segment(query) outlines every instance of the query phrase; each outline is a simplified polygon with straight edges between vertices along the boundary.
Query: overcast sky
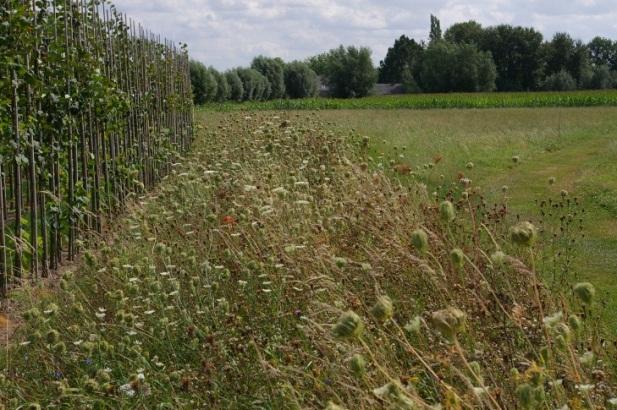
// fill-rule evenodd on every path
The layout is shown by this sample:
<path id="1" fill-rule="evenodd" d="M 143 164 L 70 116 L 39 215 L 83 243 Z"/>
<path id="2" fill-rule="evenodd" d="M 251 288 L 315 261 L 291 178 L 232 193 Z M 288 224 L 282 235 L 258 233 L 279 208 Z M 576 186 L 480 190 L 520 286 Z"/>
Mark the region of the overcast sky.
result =
<path id="1" fill-rule="evenodd" d="M 342 44 L 369 46 L 373 51 L 373 59 L 378 63 L 396 38 L 403 34 L 420 40 L 428 37 L 429 17 L 431 13 L 440 18 L 443 31 L 452 23 L 473 19 L 484 25 L 506 24 L 532 26 L 548 37 L 559 31 L 569 32 L 573 37 L 588 41 L 596 35 L 617 39 L 617 0 L 114 0 L 117 7 L 153 31 L 178 42 L 187 42 L 191 57 L 221 70 L 249 64 L 255 55 L 278 56 L 286 60 L 303 59 Z"/>

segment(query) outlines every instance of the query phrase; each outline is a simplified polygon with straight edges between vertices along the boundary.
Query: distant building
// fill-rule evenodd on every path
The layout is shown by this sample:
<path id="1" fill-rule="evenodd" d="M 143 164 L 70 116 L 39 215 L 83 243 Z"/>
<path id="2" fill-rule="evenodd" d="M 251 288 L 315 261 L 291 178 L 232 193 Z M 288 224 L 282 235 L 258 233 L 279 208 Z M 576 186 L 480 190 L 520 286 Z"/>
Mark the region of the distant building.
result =
<path id="1" fill-rule="evenodd" d="M 370 95 L 374 95 L 381 96 L 385 95 L 404 94 L 404 88 L 402 84 L 377 83 L 373 88 L 370 93 Z M 319 87 L 318 88 L 320 97 L 326 97 L 330 96 L 330 90 L 323 77 L 319 75 L 318 80 Z"/>
<path id="2" fill-rule="evenodd" d="M 376 83 L 370 95 L 383 95 L 404 94 L 404 88 L 402 84 L 398 84 Z"/>

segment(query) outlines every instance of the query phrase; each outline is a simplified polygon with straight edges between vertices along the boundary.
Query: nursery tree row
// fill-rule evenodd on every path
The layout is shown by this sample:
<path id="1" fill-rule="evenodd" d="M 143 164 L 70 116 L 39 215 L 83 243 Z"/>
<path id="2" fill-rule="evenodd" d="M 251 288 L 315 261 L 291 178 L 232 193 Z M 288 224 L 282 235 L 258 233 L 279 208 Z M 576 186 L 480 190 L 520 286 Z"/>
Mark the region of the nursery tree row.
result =
<path id="1" fill-rule="evenodd" d="M 134 23 L 104 1 L 75 0 L 6 0 L 0 6 L 0 156 L 0 292 L 5 293 L 8 286 L 48 275 L 64 259 L 73 259 L 91 232 L 100 232 L 104 224 L 125 206 L 127 199 L 150 188 L 172 169 L 174 157 L 189 147 L 192 137 L 192 108 L 189 61 L 185 46 L 178 47 Z"/>

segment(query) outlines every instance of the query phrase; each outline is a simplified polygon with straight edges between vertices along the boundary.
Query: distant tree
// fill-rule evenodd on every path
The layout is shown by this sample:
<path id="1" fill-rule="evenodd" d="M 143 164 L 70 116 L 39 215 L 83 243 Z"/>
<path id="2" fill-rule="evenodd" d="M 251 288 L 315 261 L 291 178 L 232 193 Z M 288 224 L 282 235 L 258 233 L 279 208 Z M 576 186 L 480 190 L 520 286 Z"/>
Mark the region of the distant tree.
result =
<path id="1" fill-rule="evenodd" d="M 214 100 L 218 102 L 223 102 L 229 100 L 231 91 L 226 76 L 216 70 L 212 69 L 212 73 L 215 77 L 217 85 L 217 89 L 216 94 Z"/>
<path id="2" fill-rule="evenodd" d="M 328 72 L 328 68 L 329 54 L 327 53 L 322 53 L 315 56 L 313 56 L 307 59 L 306 62 L 311 69 L 319 76 L 326 76 Z"/>
<path id="3" fill-rule="evenodd" d="M 406 93 L 419 93 L 423 91 L 418 84 L 414 75 L 413 70 L 409 66 L 405 66 L 402 71 L 401 77 L 400 81 L 403 87 L 403 91 Z"/>
<path id="4" fill-rule="evenodd" d="M 429 38 L 430 42 L 432 42 L 443 39 L 442 38 L 442 32 L 439 19 L 435 16 L 431 14 L 430 19 L 430 31 Z"/>
<path id="5" fill-rule="evenodd" d="M 591 72 L 587 80 L 583 85 L 584 88 L 589 89 L 608 89 L 613 87 L 613 76 L 608 66 L 609 65 L 595 65 L 591 70 Z"/>
<path id="6" fill-rule="evenodd" d="M 558 72 L 547 76 L 543 83 L 542 88 L 548 91 L 566 91 L 575 90 L 577 87 L 577 82 L 567 70 L 563 69 Z"/>
<path id="7" fill-rule="evenodd" d="M 316 73 L 304 62 L 295 61 L 286 65 L 284 73 L 286 93 L 289 98 L 303 98 L 316 96 L 318 92 L 318 78 Z"/>
<path id="8" fill-rule="evenodd" d="M 419 85 L 424 91 L 435 92 L 450 92 L 457 91 L 462 92 L 491 91 L 495 89 L 496 69 L 490 53 L 479 51 L 475 44 L 456 44 L 441 40 L 431 43 L 425 52 L 420 71 Z"/>
<path id="9" fill-rule="evenodd" d="M 546 64 L 546 74 L 549 75 L 558 73 L 564 70 L 568 72 L 574 79 L 577 84 L 582 85 L 591 74 L 591 65 L 588 48 L 580 41 L 575 41 L 566 33 L 557 33 L 550 42 L 545 44 Z"/>
<path id="10" fill-rule="evenodd" d="M 385 59 L 380 62 L 379 75 L 379 81 L 383 83 L 399 83 L 403 81 L 403 74 L 405 70 L 410 71 L 412 75 L 415 75 L 420 62 L 423 50 L 424 50 L 422 45 L 404 35 L 402 35 L 399 39 L 395 40 L 394 45 L 388 49 Z"/>
<path id="11" fill-rule="evenodd" d="M 334 96 L 342 98 L 357 97 L 362 97 L 369 94 L 377 80 L 377 73 L 372 62 L 370 49 L 364 47 L 358 48 L 351 46 L 346 48 L 341 46 L 328 52 L 325 79 L 331 92 Z"/>
<path id="12" fill-rule="evenodd" d="M 614 42 L 610 39 L 597 36 L 591 40 L 587 47 L 589 51 L 590 61 L 595 66 L 608 66 L 612 70 L 617 70 L 617 41 Z"/>
<path id="13" fill-rule="evenodd" d="M 237 70 L 231 70 L 224 73 L 230 90 L 230 99 L 234 101 L 242 101 L 244 96 L 244 89 L 242 80 L 239 76 Z"/>
<path id="14" fill-rule="evenodd" d="M 267 79 L 258 71 L 251 68 L 239 68 L 235 70 L 242 81 L 244 93 L 243 98 L 244 101 L 263 100 L 268 98 L 270 91 L 270 85 Z"/>
<path id="15" fill-rule="evenodd" d="M 493 27 L 489 27 L 485 29 L 478 46 L 480 50 L 490 52 L 493 58 L 497 72 L 496 86 L 499 91 L 520 91 L 533 90 L 538 88 L 543 77 L 543 51 L 542 46 L 543 38 L 542 34 L 533 29 L 518 26 L 514 27 L 509 25 L 501 25 Z"/>
<path id="16" fill-rule="evenodd" d="M 482 44 L 484 34 L 484 30 L 480 24 L 472 20 L 466 22 L 456 23 L 449 27 L 444 34 L 444 39 L 450 42 L 460 44 L 476 44 L 479 48 Z"/>
<path id="17" fill-rule="evenodd" d="M 193 94 L 193 99 L 195 104 L 198 105 L 204 104 L 206 101 L 206 82 L 207 68 L 202 63 L 192 60 L 189 64 L 191 82 Z"/>
<path id="18" fill-rule="evenodd" d="M 267 78 L 271 88 L 271 92 L 269 98 L 283 98 L 285 95 L 285 91 L 284 68 L 285 64 L 281 58 L 270 58 L 262 56 L 254 57 L 251 67 L 259 72 Z"/>

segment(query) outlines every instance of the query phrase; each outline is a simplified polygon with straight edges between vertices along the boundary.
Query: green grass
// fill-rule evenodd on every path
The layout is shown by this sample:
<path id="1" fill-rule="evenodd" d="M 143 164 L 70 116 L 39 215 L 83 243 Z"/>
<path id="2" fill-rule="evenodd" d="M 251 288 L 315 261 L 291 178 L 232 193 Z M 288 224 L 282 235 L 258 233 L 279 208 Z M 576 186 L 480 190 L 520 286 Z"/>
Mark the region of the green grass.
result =
<path id="1" fill-rule="evenodd" d="M 229 102 L 221 104 L 206 104 L 205 109 L 220 111 L 255 110 L 329 110 L 352 109 L 406 109 L 471 108 L 505 108 L 528 107 L 571 107 L 604 106 L 617 106 L 617 90 L 586 91 L 559 92 L 470 93 L 432 94 L 417 94 L 382 96 L 373 96 L 357 99 L 343 99 L 321 98 L 290 100 L 276 100 L 261 102 L 249 102 L 239 103 Z"/>
<path id="2" fill-rule="evenodd" d="M 389 158 L 415 167 L 431 162 L 437 154 L 444 158 L 431 171 L 419 171 L 419 177 L 433 188 L 439 184 L 439 174 L 453 179 L 460 171 L 472 180 L 474 186 L 479 186 L 490 201 L 502 200 L 503 196 L 501 189 L 503 185 L 510 187 L 506 195 L 514 213 L 538 219 L 538 208 L 535 201 L 559 197 L 562 188 L 579 198 L 585 211 L 584 222 L 584 238 L 579 238 L 574 247 L 574 262 L 572 273 L 583 279 L 596 283 L 601 291 L 605 305 L 604 317 L 613 335 L 617 335 L 617 213 L 617 108 L 546 108 L 542 109 L 437 110 L 420 112 L 407 110 L 337 111 L 322 111 L 317 115 L 343 129 L 355 129 L 358 133 L 370 136 L 375 145 L 375 159 L 387 166 Z M 547 182 L 549 177 L 555 177 L 557 182 L 551 187 Z M 511 158 L 516 155 L 520 157 L 520 164 L 514 164 Z M 475 166 L 471 171 L 465 167 L 468 162 L 473 162 Z"/>

